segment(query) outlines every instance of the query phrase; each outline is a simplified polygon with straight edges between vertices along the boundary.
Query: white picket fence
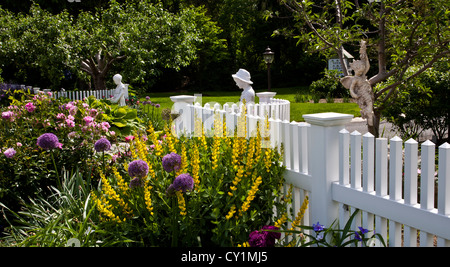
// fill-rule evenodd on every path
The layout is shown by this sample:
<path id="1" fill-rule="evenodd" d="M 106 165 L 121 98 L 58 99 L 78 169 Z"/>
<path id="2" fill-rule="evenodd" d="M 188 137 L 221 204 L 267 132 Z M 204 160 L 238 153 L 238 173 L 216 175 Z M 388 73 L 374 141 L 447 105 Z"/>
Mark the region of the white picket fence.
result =
<path id="1" fill-rule="evenodd" d="M 82 100 L 92 95 L 99 99 L 111 98 L 114 93 L 114 89 L 109 89 L 105 90 L 87 91 L 58 91 L 52 92 L 52 97 L 56 99 L 59 98 L 63 97 L 68 98 L 72 100 Z"/>
<path id="2" fill-rule="evenodd" d="M 337 220 L 341 229 L 355 209 L 361 210 L 351 226 L 356 230 L 360 226 L 380 234 L 389 246 L 450 246 L 450 146 L 447 142 L 439 147 L 438 154 L 437 176 L 435 176 L 435 145 L 428 140 L 420 145 L 412 139 L 404 143 L 397 136 L 389 140 L 385 138 L 375 138 L 370 134 L 361 135 L 357 132 L 350 133 L 344 129 L 346 124 L 351 121 L 353 115 L 334 113 L 320 113 L 303 116 L 306 122 L 292 122 L 273 117 L 269 118 L 271 144 L 277 146 L 284 143 L 285 191 L 292 185 L 293 189 L 292 214 L 293 219 L 300 208 L 305 196 L 309 197 L 310 204 L 302 222 L 303 226 L 319 222 L 327 227 Z M 194 129 L 193 123 L 195 114 L 210 128 L 214 123 L 213 114 L 219 115 L 231 131 L 239 120 L 240 113 L 218 109 L 214 112 L 211 108 L 189 105 L 183 118 L 179 120 L 178 132 L 188 132 Z M 265 118 L 249 113 L 247 117 L 247 137 L 256 132 L 256 121 L 263 122 Z"/>
<path id="3" fill-rule="evenodd" d="M 235 104 L 225 104 L 222 106 L 217 103 L 207 103 L 203 106 L 199 103 L 191 104 L 183 103 L 180 105 L 175 105 L 175 112 L 181 113 L 181 117 L 175 122 L 176 134 L 193 134 L 197 136 L 203 133 L 194 133 L 196 129 L 195 124 L 196 119 L 201 121 L 203 124 L 203 129 L 205 134 L 210 134 L 214 126 L 214 121 L 219 115 L 219 120 L 226 124 L 228 136 L 234 136 L 235 127 L 238 126 L 244 106 L 242 103 Z M 290 103 L 288 100 L 278 99 L 271 99 L 270 103 L 257 103 L 259 104 L 250 103 L 245 105 L 246 111 L 245 110 L 246 117 L 247 137 L 256 135 L 256 129 L 257 121 L 259 121 L 262 128 L 267 115 L 271 122 L 277 120 L 290 120 Z"/>

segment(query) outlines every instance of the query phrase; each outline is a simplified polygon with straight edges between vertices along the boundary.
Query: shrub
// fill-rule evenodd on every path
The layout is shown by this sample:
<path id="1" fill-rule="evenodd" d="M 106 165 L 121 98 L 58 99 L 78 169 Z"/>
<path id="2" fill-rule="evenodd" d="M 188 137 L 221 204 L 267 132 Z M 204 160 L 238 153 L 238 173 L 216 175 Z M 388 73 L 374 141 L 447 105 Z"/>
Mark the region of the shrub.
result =
<path id="1" fill-rule="evenodd" d="M 122 166 L 115 166 L 102 176 L 102 192 L 92 194 L 102 221 L 99 226 L 103 231 L 105 240 L 127 240 L 132 243 L 121 243 L 116 245 L 164 246 L 231 246 L 246 242 L 251 229 L 258 228 L 273 220 L 273 209 L 276 205 L 281 212 L 285 207 L 276 200 L 280 195 L 279 190 L 283 182 L 282 174 L 284 167 L 280 165 L 280 155 L 276 149 L 262 148 L 260 135 L 248 139 L 237 137 L 185 137 L 175 138 L 166 126 L 164 137 L 160 141 L 151 124 L 148 130 L 148 141 L 142 134 L 136 134 L 130 145 L 131 159 Z M 130 177 L 129 172 L 133 164 L 133 173 L 145 170 L 146 176 Z M 143 162 L 147 163 L 145 168 L 138 168 Z"/>
<path id="2" fill-rule="evenodd" d="M 58 178 L 63 170 L 70 170 L 78 167 L 84 172 L 90 170 L 93 166 L 98 165 L 93 148 L 94 142 L 101 137 L 110 137 L 111 133 L 109 130 L 110 126 L 108 122 L 102 121 L 100 108 L 94 108 L 82 101 L 53 100 L 49 94 L 40 93 L 36 95 L 32 95 L 22 92 L 19 99 L 10 96 L 11 105 L 2 109 L 2 117 L 0 121 L 0 136 L 1 152 L 13 148 L 17 153 L 11 157 L 0 153 L 0 201 L 13 209 L 17 209 L 21 199 L 26 200 L 30 197 L 49 194 L 47 187 L 56 184 Z M 48 147 L 42 143 L 40 147 L 38 138 L 45 134 L 53 134 L 58 140 L 56 146 Z"/>
<path id="3" fill-rule="evenodd" d="M 316 81 L 312 82 L 310 86 L 310 90 L 311 94 L 315 95 L 319 98 L 332 97 L 344 97 L 349 95 L 348 91 L 342 85 L 339 80 L 339 76 L 338 71 L 334 70 L 329 70 L 325 69 L 323 73 L 324 77 Z"/>

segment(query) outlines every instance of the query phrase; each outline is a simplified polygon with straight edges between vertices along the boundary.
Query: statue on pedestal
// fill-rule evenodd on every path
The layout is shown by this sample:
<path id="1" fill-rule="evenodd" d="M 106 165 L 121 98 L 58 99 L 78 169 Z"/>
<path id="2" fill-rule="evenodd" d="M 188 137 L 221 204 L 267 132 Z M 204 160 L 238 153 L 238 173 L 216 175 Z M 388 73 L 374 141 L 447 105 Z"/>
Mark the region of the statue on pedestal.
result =
<path id="1" fill-rule="evenodd" d="M 114 94 L 113 98 L 110 99 L 112 103 L 118 103 L 120 107 L 121 106 L 125 106 L 126 104 L 125 100 L 128 96 L 128 85 L 121 82 L 122 80 L 122 76 L 119 74 L 117 74 L 113 76 L 113 80 L 117 86 L 114 92 Z"/>
<path id="2" fill-rule="evenodd" d="M 354 71 L 354 76 L 347 76 L 343 77 L 340 81 L 345 88 L 349 89 L 351 95 L 357 102 L 361 110 L 362 118 L 367 119 L 368 126 L 373 126 L 374 118 L 373 106 L 374 100 L 374 96 L 372 88 L 368 80 L 366 75 L 370 67 L 368 58 L 366 50 L 366 41 L 361 41 L 360 50 L 360 60 L 356 60 L 349 64 L 351 69 Z"/>
<path id="3" fill-rule="evenodd" d="M 255 102 L 255 92 L 252 87 L 253 86 L 250 85 L 254 83 L 249 79 L 251 79 L 250 74 L 247 70 L 243 69 L 239 69 L 237 73 L 232 75 L 233 78 L 239 88 L 243 89 L 240 100 L 242 103 L 245 98 L 246 103 Z"/>

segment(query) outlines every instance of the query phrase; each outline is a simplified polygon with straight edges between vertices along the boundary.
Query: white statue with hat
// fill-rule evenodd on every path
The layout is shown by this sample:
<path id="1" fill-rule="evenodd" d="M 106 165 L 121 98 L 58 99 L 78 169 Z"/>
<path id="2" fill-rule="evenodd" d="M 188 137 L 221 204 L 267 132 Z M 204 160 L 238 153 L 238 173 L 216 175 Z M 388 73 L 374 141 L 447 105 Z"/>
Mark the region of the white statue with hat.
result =
<path id="1" fill-rule="evenodd" d="M 114 92 L 114 94 L 113 98 L 110 99 L 112 103 L 118 103 L 120 107 L 121 106 L 125 106 L 126 104 L 125 98 L 126 100 L 128 97 L 128 84 L 123 84 L 122 81 L 122 76 L 119 74 L 117 74 L 113 76 L 113 80 L 117 86 Z"/>
<path id="2" fill-rule="evenodd" d="M 252 83 L 250 74 L 247 70 L 243 69 L 239 69 L 237 73 L 232 75 L 233 78 L 239 88 L 243 89 L 240 100 L 242 103 L 245 98 L 246 103 L 255 102 L 255 92 L 250 84 L 254 84 Z"/>

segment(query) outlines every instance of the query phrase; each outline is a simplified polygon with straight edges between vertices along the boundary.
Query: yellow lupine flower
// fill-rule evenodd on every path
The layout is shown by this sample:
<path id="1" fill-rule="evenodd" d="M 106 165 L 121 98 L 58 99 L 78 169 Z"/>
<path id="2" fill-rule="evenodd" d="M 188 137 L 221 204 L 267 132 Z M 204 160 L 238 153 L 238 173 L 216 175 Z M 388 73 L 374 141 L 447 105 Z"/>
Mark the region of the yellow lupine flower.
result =
<path id="1" fill-rule="evenodd" d="M 123 178 L 120 174 L 115 166 L 112 167 L 112 168 L 114 176 L 116 177 L 117 183 L 119 188 L 123 194 L 127 194 L 129 190 L 129 187 L 125 182 Z"/>
<path id="2" fill-rule="evenodd" d="M 309 199 L 308 196 L 305 196 L 305 198 L 301 206 L 300 210 L 297 215 L 295 219 L 292 223 L 291 231 L 292 230 L 293 230 L 300 225 L 302 218 L 303 218 L 309 203 Z"/>
<path id="3" fill-rule="evenodd" d="M 131 155 L 134 160 L 138 159 L 138 157 L 136 153 L 136 149 L 133 143 L 133 141 L 131 141 L 130 144 L 130 149 Z"/>
<path id="4" fill-rule="evenodd" d="M 150 120 L 147 132 L 149 133 L 150 138 L 153 143 L 154 147 L 154 154 L 159 157 L 160 156 L 161 156 L 163 151 L 156 134 L 153 127 L 152 123 Z"/>
<path id="5" fill-rule="evenodd" d="M 238 244 L 238 247 L 250 247 L 250 246 L 248 242 L 244 242 L 243 244 Z"/>
<path id="6" fill-rule="evenodd" d="M 178 202 L 178 206 L 180 210 L 180 215 L 185 216 L 187 215 L 185 204 L 185 202 L 182 191 L 180 190 L 179 190 L 175 192 L 177 197 Z"/>
<path id="7" fill-rule="evenodd" d="M 242 215 L 242 213 L 247 211 L 249 209 L 251 201 L 254 199 L 256 194 L 258 190 L 259 185 L 262 183 L 262 179 L 260 175 L 255 181 L 252 186 L 248 194 L 246 199 L 241 208 L 239 211 L 239 215 Z"/>
<path id="8" fill-rule="evenodd" d="M 150 212 L 151 216 L 153 216 L 153 209 L 151 197 L 151 192 L 152 186 L 148 185 L 148 182 L 146 182 L 144 188 L 144 198 L 147 210 Z"/>
<path id="9" fill-rule="evenodd" d="M 236 207 L 234 204 L 230 209 L 230 210 L 226 216 L 226 220 L 227 220 L 231 219 L 234 214 L 236 211 Z"/>
<path id="10" fill-rule="evenodd" d="M 195 189 L 198 190 L 199 184 L 199 179 L 200 163 L 200 159 L 199 152 L 197 144 L 194 145 L 192 160 L 191 162 L 192 166 L 192 176 L 194 181 Z"/>
<path id="11" fill-rule="evenodd" d="M 234 185 L 230 186 L 231 192 L 228 192 L 228 195 L 232 196 L 233 194 L 232 192 L 237 190 L 237 187 L 236 187 L 238 184 L 242 179 L 244 172 L 244 167 L 239 167 L 241 168 L 238 168 L 236 175 L 232 182 L 232 184 Z"/>
<path id="12" fill-rule="evenodd" d="M 218 164 L 220 153 L 221 138 L 219 137 L 214 137 L 213 148 L 211 153 L 212 155 L 212 170 L 215 170 L 218 166 Z"/>
<path id="13" fill-rule="evenodd" d="M 283 214 L 280 219 L 277 220 L 274 224 L 275 227 L 281 228 L 283 224 L 287 221 L 287 213 L 283 213 Z"/>
<path id="14" fill-rule="evenodd" d="M 96 205 L 97 210 L 101 213 L 99 214 L 106 216 L 106 218 L 112 221 L 115 221 L 119 223 L 122 222 L 118 216 L 114 215 L 114 214 L 112 211 L 112 205 L 110 204 L 109 203 L 107 199 L 103 197 L 102 198 L 101 200 L 98 198 L 94 192 L 91 192 L 92 199 L 93 201 Z"/>
<path id="15" fill-rule="evenodd" d="M 127 204 L 111 186 L 108 180 L 102 172 L 100 170 L 100 175 L 102 182 L 102 191 L 112 199 L 116 201 L 119 205 L 122 208 L 123 212 L 128 214 L 131 213 L 131 212 Z"/>
<path id="16" fill-rule="evenodd" d="M 183 173 L 187 173 L 188 161 L 187 154 L 184 142 L 182 144 L 181 150 L 182 148 L 181 155 L 181 166 L 177 172 L 176 175 L 177 176 Z"/>

